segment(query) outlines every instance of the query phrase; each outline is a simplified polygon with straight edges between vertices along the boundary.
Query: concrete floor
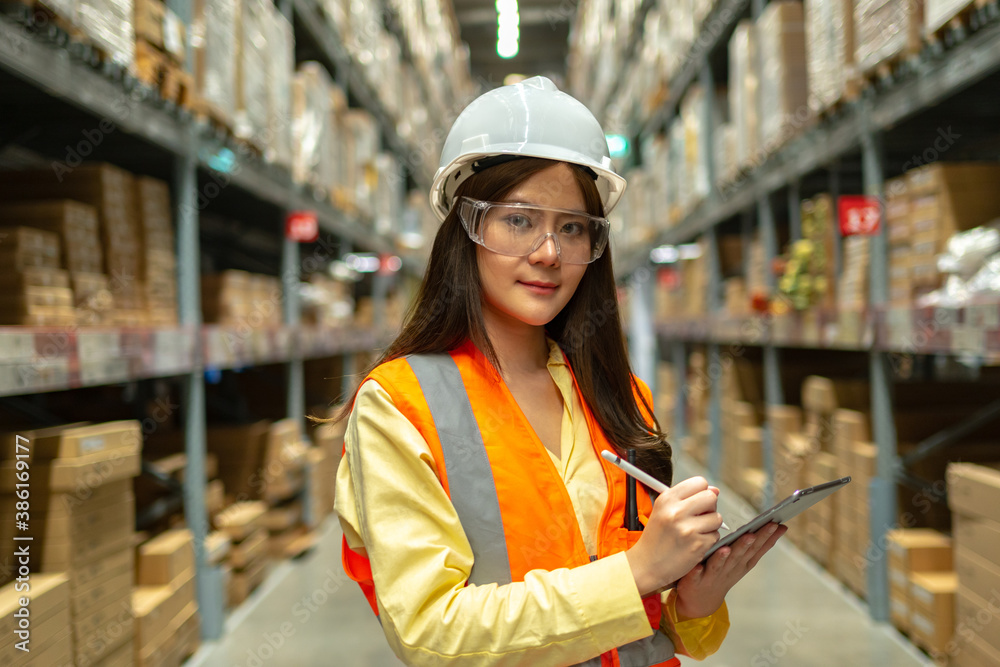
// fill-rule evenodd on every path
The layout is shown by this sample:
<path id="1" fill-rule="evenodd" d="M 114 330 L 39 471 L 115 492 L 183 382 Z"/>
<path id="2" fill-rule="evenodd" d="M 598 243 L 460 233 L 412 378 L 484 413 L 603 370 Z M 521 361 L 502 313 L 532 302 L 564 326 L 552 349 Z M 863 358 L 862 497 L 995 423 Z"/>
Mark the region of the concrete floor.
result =
<path id="1" fill-rule="evenodd" d="M 791 544 L 781 544 L 729 594 L 732 628 L 720 652 L 700 664 L 687 658 L 686 665 L 702 664 L 708 667 L 774 667 L 829 667 L 841 665 L 856 667 L 925 667 L 933 664 L 888 625 L 871 622 L 866 608 L 846 589 Z M 340 565 L 340 529 L 335 519 L 329 519 L 316 548 L 301 560 L 281 563 L 272 570 L 264 584 L 227 620 L 227 634 L 218 642 L 205 642 L 186 667 L 262 667 L 267 664 L 300 667 L 394 667 L 402 664 L 388 648 L 379 626 L 356 585 L 345 577 Z M 724 489 L 720 504 L 724 517 L 751 516 L 750 510 Z M 699 474 L 697 468 L 680 465 L 678 478 Z"/>

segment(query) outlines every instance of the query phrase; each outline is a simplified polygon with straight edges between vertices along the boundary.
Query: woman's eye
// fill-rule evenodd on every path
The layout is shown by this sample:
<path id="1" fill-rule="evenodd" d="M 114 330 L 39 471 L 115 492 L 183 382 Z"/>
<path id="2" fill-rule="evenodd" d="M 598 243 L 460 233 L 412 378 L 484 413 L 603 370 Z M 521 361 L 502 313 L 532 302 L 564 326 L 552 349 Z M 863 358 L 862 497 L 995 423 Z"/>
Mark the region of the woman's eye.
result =
<path id="1" fill-rule="evenodd" d="M 531 220 L 526 216 L 518 214 L 512 214 L 506 218 L 507 223 L 512 227 L 521 228 L 529 228 L 531 225 Z"/>
<path id="2" fill-rule="evenodd" d="M 571 222 L 563 225 L 561 233 L 572 236 L 582 235 L 585 229 L 583 223 L 575 222 Z"/>

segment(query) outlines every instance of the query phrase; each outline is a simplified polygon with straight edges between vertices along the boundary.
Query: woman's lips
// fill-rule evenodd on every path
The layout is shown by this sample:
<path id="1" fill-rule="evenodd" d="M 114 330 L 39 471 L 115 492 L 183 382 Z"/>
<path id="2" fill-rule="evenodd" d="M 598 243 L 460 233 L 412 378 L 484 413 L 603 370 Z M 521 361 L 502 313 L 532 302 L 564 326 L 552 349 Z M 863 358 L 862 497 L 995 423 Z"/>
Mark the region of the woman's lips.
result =
<path id="1" fill-rule="evenodd" d="M 541 282 L 527 282 L 519 281 L 519 283 L 533 293 L 545 295 L 551 294 L 555 292 L 558 287 L 559 286 L 554 284 Z"/>

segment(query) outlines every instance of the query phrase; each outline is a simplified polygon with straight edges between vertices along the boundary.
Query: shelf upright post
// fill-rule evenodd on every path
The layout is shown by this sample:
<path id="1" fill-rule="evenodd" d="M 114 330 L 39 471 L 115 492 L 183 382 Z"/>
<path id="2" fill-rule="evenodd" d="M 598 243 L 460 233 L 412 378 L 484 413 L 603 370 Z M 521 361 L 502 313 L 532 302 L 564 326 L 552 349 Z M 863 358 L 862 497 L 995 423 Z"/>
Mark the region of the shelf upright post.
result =
<path id="1" fill-rule="evenodd" d="M 722 371 L 723 367 L 719 343 L 710 337 L 711 341 L 707 347 L 707 377 L 703 379 L 711 382 L 709 401 L 709 421 L 711 425 L 709 443 L 709 475 L 714 484 L 720 480 L 722 465 L 722 434 L 721 430 L 722 418 Z M 717 232 L 714 227 L 705 232 L 708 243 L 708 293 L 706 301 L 710 323 L 712 314 L 716 313 L 720 306 L 721 269 L 719 258 Z"/>
<path id="2" fill-rule="evenodd" d="M 899 463 L 896 448 L 896 436 L 893 418 L 892 381 L 891 365 L 887 354 L 873 349 L 869 354 L 872 432 L 877 448 L 877 474 L 871 481 L 869 490 L 870 524 L 870 540 L 866 555 L 868 597 L 871 616 L 877 621 L 889 621 L 889 586 L 887 558 L 883 548 L 886 532 L 896 525 L 896 473 Z M 884 148 L 881 135 L 866 127 L 861 138 L 862 176 L 866 194 L 882 200 L 884 185 Z M 869 268 L 870 272 L 869 309 L 874 311 L 885 305 L 888 296 L 887 255 L 887 233 L 883 214 L 883 221 L 877 234 L 871 237 Z"/>
<path id="3" fill-rule="evenodd" d="M 794 242 L 802 239 L 801 203 L 800 184 L 799 179 L 794 179 L 788 184 L 787 195 L 789 224 L 790 228 L 790 241 Z"/>
<path id="4" fill-rule="evenodd" d="M 355 378 L 354 377 L 357 370 L 356 355 L 351 349 L 342 354 L 342 374 L 341 395 L 345 400 L 353 394 Z M 352 252 L 352 243 L 350 239 L 343 237 L 340 239 L 341 259 Z"/>
<path id="5" fill-rule="evenodd" d="M 183 485 L 185 520 L 193 539 L 197 599 L 202 620 L 201 631 L 203 639 L 217 639 L 223 632 L 224 603 L 221 570 L 214 574 L 208 563 L 205 544 L 209 526 L 205 501 L 206 477 L 205 466 L 206 448 L 206 416 L 201 337 L 200 266 L 198 194 L 195 127 L 189 124 L 187 150 L 175 157 L 174 172 L 175 217 L 177 226 L 177 258 L 179 322 L 195 337 L 195 360 L 191 372 L 183 378 L 182 398 L 186 463 Z"/>
<path id="6" fill-rule="evenodd" d="M 778 252 L 777 232 L 772 200 L 770 193 L 764 192 L 757 199 L 757 211 L 765 257 L 765 284 L 771 293 L 775 287 L 775 278 L 770 268 Z M 768 407 L 784 404 L 784 397 L 780 367 L 780 352 L 769 337 L 762 344 L 765 402 Z M 774 501 L 775 478 L 774 453 L 775 446 L 772 427 L 769 423 L 765 423 L 762 444 L 763 463 L 767 481 L 765 485 L 763 504 L 769 507 Z"/>
<path id="7" fill-rule="evenodd" d="M 298 336 L 301 322 L 301 306 L 298 292 L 301 268 L 300 245 L 283 234 L 281 264 L 281 277 L 283 292 L 283 323 L 289 330 L 293 340 Z M 287 416 L 298 421 L 303 433 L 305 433 L 305 396 L 303 359 L 300 346 L 293 343 L 287 367 Z"/>
<path id="8" fill-rule="evenodd" d="M 660 388 L 656 386 L 657 376 L 656 372 L 657 344 L 653 312 L 654 298 L 654 274 L 647 261 L 633 272 L 629 280 L 631 290 L 630 299 L 629 356 L 634 373 L 646 383 L 655 396 Z"/>

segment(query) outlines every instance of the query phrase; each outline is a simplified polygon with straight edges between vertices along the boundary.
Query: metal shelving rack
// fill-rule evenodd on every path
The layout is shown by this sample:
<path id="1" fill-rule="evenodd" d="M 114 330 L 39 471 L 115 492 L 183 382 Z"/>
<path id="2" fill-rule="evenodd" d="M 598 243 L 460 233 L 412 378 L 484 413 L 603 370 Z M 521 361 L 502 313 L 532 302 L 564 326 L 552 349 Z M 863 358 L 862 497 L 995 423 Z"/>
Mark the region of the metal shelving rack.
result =
<path id="1" fill-rule="evenodd" d="M 200 296 L 199 196 L 208 194 L 199 188 L 199 175 L 247 201 L 262 202 L 282 213 L 273 225 L 276 235 L 283 225 L 283 213 L 300 209 L 316 210 L 322 232 L 337 237 L 340 256 L 354 248 L 381 253 L 393 253 L 394 241 L 374 236 L 364 221 L 338 210 L 310 189 L 294 183 L 287 170 L 245 154 L 186 112 L 158 102 L 154 94 L 120 71 L 111 76 L 73 57 L 66 44 L 31 33 L 23 26 L 0 15 L 0 70 L 21 80 L 56 102 L 92 118 L 111 122 L 117 135 L 125 135 L 137 147 L 153 147 L 159 157 L 168 159 L 176 230 L 179 327 L 145 331 L 59 331 L 21 327 L 0 327 L 1 358 L 11 377 L 0 376 L 0 398 L 161 377 L 180 378 L 187 466 L 182 493 L 186 522 L 194 537 L 197 593 L 204 639 L 218 638 L 223 632 L 224 607 L 222 570 L 208 564 L 204 545 L 209 528 L 205 502 L 206 412 L 205 371 L 277 363 L 286 366 L 286 415 L 305 422 L 304 367 L 305 359 L 344 355 L 346 372 L 352 372 L 354 353 L 375 349 L 386 342 L 376 329 L 321 329 L 302 325 L 297 292 L 301 263 L 299 244 L 283 239 L 280 270 L 284 292 L 282 329 L 256 332 L 251 344 L 226 348 L 212 343 L 227 333 L 224 327 L 202 324 Z M 412 168 L 410 157 L 419 149 L 402 140 L 376 93 L 344 48 L 324 26 L 315 0 L 283 0 L 278 6 L 289 20 L 297 13 L 306 36 L 320 47 L 327 65 L 336 70 L 336 78 L 379 122 L 385 145 Z M 89 374 L 88 339 L 95 336 L 113 337 L 124 353 L 113 373 Z M 190 0 L 168 0 L 169 7 L 190 26 Z M 225 171 L 216 171 L 213 157 L 227 147 L 233 156 Z M 385 284 L 376 293 L 376 312 L 384 312 Z M 427 175 L 413 168 L 410 175 L 419 186 L 427 185 Z M 419 273 L 424 267 L 407 258 L 403 270 Z M 173 351 L 169 363 L 156 357 L 165 344 Z"/>
<path id="2" fill-rule="evenodd" d="M 723 193 L 714 187 L 709 196 L 676 226 L 659 231 L 653 245 L 690 243 L 700 236 L 708 240 L 709 267 L 708 313 L 718 313 L 721 279 L 716 234 L 721 224 L 740 219 L 745 244 L 756 218 L 769 264 L 778 252 L 775 206 L 782 190 L 788 195 L 790 239 L 802 234 L 797 214 L 802 179 L 827 172 L 827 192 L 840 195 L 844 161 L 859 160 L 863 193 L 881 197 L 888 166 L 884 146 L 886 133 L 912 118 L 953 97 L 1000 70 L 1000 9 L 994 4 L 982 10 L 987 24 L 946 52 L 927 50 L 914 65 L 910 76 L 874 88 L 830 118 L 813 123 Z M 939 330 L 918 345 L 914 341 L 912 320 L 917 311 L 894 312 L 887 309 L 887 240 L 884 226 L 871 245 L 869 318 L 854 330 L 831 336 L 824 332 L 785 331 L 765 316 L 730 321 L 716 314 L 701 322 L 655 322 L 651 314 L 633 315 L 630 338 L 641 340 L 649 334 L 633 328 L 647 321 L 656 329 L 655 338 L 674 367 L 679 388 L 687 381 L 687 346 L 693 343 L 705 344 L 708 368 L 720 366 L 722 345 L 754 346 L 762 349 L 765 402 L 770 406 L 784 403 L 780 356 L 783 348 L 852 350 L 867 355 L 871 392 L 872 435 L 877 447 L 877 474 L 868 491 L 871 502 L 870 543 L 883 545 L 886 531 L 895 526 L 895 485 L 906 473 L 903 466 L 954 439 L 957 432 L 968 432 L 965 424 L 929 438 L 913 455 L 899 458 L 893 417 L 893 376 L 891 354 L 973 354 L 985 363 L 1000 364 L 1000 324 L 987 331 L 984 340 L 969 341 Z M 711 56 L 725 46 L 738 20 L 746 16 L 759 17 L 767 0 L 719 0 L 704 23 L 712 28 L 707 39 L 698 40 L 669 84 L 669 100 L 648 119 L 634 119 L 630 129 L 634 144 L 663 130 L 676 115 L 681 100 L 694 82 L 713 90 Z M 868 605 L 873 620 L 887 621 L 889 617 L 888 563 L 884 557 L 872 560 L 868 569 Z M 649 244 L 617 251 L 616 273 L 633 284 L 655 275 L 649 260 Z M 721 470 L 721 429 L 713 427 L 709 441 L 709 474 L 718 480 Z M 763 461 L 768 480 L 774 480 L 773 440 L 768 424 L 764 424 Z M 713 381 L 709 399 L 709 421 L 721 424 L 721 383 Z M 674 439 L 689 435 L 683 399 L 675 407 Z M 1000 408 L 991 404 L 975 417 L 978 425 L 998 416 Z M 652 385 L 656 376 L 651 364 L 637 365 L 636 371 Z M 713 118 L 714 95 L 705 94 L 705 118 Z M 650 299 L 633 299 L 632 308 L 650 309 Z M 1000 305 L 984 305 L 991 318 L 1000 318 Z M 773 483 L 767 483 L 764 503 L 773 502 Z M 709 157 L 709 181 L 716 184 L 715 167 Z M 713 156 L 711 137 L 707 138 L 708 155 Z M 841 260 L 839 247 L 836 258 L 839 275 Z"/>

